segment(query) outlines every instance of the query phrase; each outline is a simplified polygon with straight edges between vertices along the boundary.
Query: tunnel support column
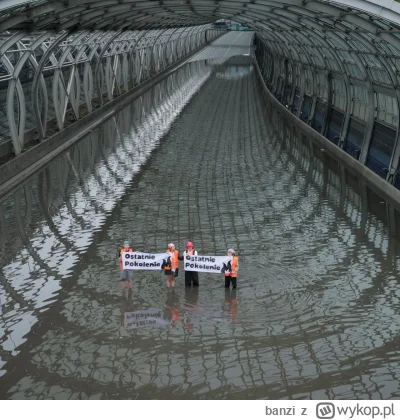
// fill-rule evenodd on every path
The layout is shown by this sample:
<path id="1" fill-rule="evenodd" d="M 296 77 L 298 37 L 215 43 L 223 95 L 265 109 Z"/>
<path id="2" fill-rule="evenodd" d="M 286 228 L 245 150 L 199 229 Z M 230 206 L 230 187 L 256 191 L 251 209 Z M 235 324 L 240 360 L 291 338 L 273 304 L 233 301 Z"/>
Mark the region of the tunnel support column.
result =
<path id="1" fill-rule="evenodd" d="M 324 118 L 322 125 L 321 132 L 322 135 L 326 136 L 328 129 L 329 123 L 329 119 L 332 109 L 333 92 L 332 91 L 332 73 L 329 71 L 326 78 L 327 82 L 327 102 L 325 111 Z"/>

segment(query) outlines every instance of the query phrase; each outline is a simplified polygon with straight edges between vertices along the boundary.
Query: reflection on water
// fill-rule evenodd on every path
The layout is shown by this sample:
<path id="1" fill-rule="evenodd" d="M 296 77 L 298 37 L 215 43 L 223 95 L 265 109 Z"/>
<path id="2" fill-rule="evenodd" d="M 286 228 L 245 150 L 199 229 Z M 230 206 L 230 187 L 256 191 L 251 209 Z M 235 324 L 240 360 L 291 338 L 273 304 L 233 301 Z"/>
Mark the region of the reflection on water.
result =
<path id="1" fill-rule="evenodd" d="M 225 289 L 225 295 L 224 308 L 227 312 L 232 322 L 235 322 L 237 319 L 237 309 L 238 301 L 236 293 L 237 295 L 237 290 L 235 289 Z"/>
<path id="2" fill-rule="evenodd" d="M 4 398 L 387 398 L 399 398 L 399 359 L 400 295 L 397 281 L 399 268 L 398 213 L 314 147 L 286 122 L 279 121 L 261 96 L 254 71 L 239 78 L 217 78 L 222 66 L 212 67 L 197 61 L 165 81 L 38 173 L 0 204 L 1 249 L 0 296 L 3 313 L 0 319 L 0 395 Z M 171 239 L 182 252 L 187 239 L 193 240 L 198 253 L 223 255 L 230 246 L 237 250 L 241 261 L 237 290 L 225 290 L 223 276 L 200 273 L 200 288 L 184 288 L 184 272 L 178 275 L 176 290 L 166 290 L 162 272 L 134 272 L 134 293 L 120 293 L 117 249 L 126 237 L 133 238 L 135 249 L 161 253 Z"/>
<path id="3" fill-rule="evenodd" d="M 202 61 L 187 65 L 173 74 L 81 141 L 77 146 L 72 148 L 26 182 L 22 188 L 0 201 L 0 236 L 1 240 L 0 301 L 4 302 L 5 312 L 0 322 L 0 342 L 5 354 L 0 353 L 0 369 L 10 355 L 18 354 L 16 348 L 25 342 L 25 336 L 37 321 L 37 315 L 53 302 L 61 288 L 62 279 L 68 278 L 86 263 L 82 256 L 92 248 L 97 232 L 101 232 L 106 221 L 152 153 L 184 107 L 210 75 L 210 70 Z"/>
<path id="4" fill-rule="evenodd" d="M 229 65 L 231 66 L 226 66 L 223 71 L 218 71 L 215 73 L 215 77 L 219 79 L 228 79 L 226 80 L 235 79 L 239 79 L 243 77 L 247 77 L 250 72 L 253 71 L 253 66 L 245 66 Z"/>
<path id="5" fill-rule="evenodd" d="M 123 324 L 126 329 L 133 329 L 149 327 L 165 327 L 168 323 L 164 319 L 162 315 L 162 310 L 155 308 L 148 308 L 150 309 L 141 310 L 133 312 L 124 311 L 124 322 Z"/>

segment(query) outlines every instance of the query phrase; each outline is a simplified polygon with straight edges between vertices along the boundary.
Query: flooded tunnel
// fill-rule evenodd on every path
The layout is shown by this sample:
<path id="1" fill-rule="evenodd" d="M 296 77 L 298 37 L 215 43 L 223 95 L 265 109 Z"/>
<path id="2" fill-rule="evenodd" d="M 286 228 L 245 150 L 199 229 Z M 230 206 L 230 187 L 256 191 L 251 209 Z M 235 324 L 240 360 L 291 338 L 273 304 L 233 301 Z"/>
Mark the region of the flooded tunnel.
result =
<path id="1" fill-rule="evenodd" d="M 283 118 L 263 94 L 262 82 L 249 55 L 252 33 L 227 34 L 61 154 L 1 200 L 0 319 L 0 396 L 9 399 L 190 399 L 203 398 L 386 399 L 399 397 L 398 340 L 400 297 L 398 292 L 399 242 L 396 229 L 397 211 L 309 140 L 301 131 Z M 127 237 L 138 251 L 161 252 L 172 239 L 180 250 L 191 239 L 200 254 L 217 256 L 233 246 L 241 259 L 237 290 L 224 289 L 223 276 L 200 273 L 200 288 L 188 288 L 179 274 L 175 291 L 166 290 L 163 272 L 134 271 L 133 294 L 121 294 L 117 254 L 120 246 Z M 153 307 L 163 314 L 164 325 L 130 330 L 124 326 L 124 314 Z"/>

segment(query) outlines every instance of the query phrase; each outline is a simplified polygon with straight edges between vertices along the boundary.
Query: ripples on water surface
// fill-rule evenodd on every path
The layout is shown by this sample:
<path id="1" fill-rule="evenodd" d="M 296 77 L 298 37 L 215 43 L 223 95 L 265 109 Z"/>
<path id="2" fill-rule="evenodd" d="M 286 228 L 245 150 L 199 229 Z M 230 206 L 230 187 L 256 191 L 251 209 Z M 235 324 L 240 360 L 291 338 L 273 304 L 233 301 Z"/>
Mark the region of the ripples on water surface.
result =
<path id="1" fill-rule="evenodd" d="M 399 398 L 399 249 L 397 240 L 388 234 L 399 220 L 396 212 L 299 138 L 295 131 L 266 117 L 274 114 L 264 102 L 252 66 L 244 65 L 209 67 L 202 61 L 181 69 L 57 159 L 1 202 L 0 319 L 0 397 L 10 398 Z M 182 251 L 186 240 L 192 239 L 199 253 L 223 254 L 229 246 L 237 249 L 241 259 L 238 291 L 224 291 L 222 277 L 202 274 L 199 290 L 184 289 L 182 272 L 175 292 L 167 292 L 161 272 L 135 272 L 133 296 L 120 296 L 117 254 L 118 245 L 127 237 L 133 239 L 137 250 L 161 252 L 172 239 Z M 167 327 L 129 330 L 124 327 L 124 313 L 157 307 L 168 321 Z"/>

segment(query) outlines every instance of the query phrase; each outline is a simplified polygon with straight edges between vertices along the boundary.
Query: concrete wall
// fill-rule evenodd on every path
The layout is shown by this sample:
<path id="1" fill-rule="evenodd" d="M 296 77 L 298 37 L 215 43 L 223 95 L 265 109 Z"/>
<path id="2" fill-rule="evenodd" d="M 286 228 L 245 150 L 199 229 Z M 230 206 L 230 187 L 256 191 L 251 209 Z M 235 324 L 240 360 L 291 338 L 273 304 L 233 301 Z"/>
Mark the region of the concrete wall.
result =
<path id="1" fill-rule="evenodd" d="M 144 82 L 140 85 L 111 101 L 74 123 L 35 146 L 0 167 L 0 197 L 5 195 L 27 178 L 46 164 L 60 153 L 70 147 L 76 142 L 100 124 L 117 113 L 131 102 L 142 95 L 146 91 L 185 64 L 194 56 L 200 52 L 196 51 L 179 62 L 157 74 Z M 200 51 L 208 47 L 206 44 Z"/>
<path id="2" fill-rule="evenodd" d="M 293 114 L 282 104 L 276 99 L 266 86 L 256 59 L 253 57 L 254 64 L 264 88 L 264 93 L 267 98 L 274 106 L 278 114 L 289 123 L 299 128 L 307 138 L 322 149 L 331 157 L 339 162 L 351 173 L 364 181 L 366 185 L 383 198 L 392 204 L 397 208 L 400 208 L 400 191 L 360 162 L 348 154 Z"/>

